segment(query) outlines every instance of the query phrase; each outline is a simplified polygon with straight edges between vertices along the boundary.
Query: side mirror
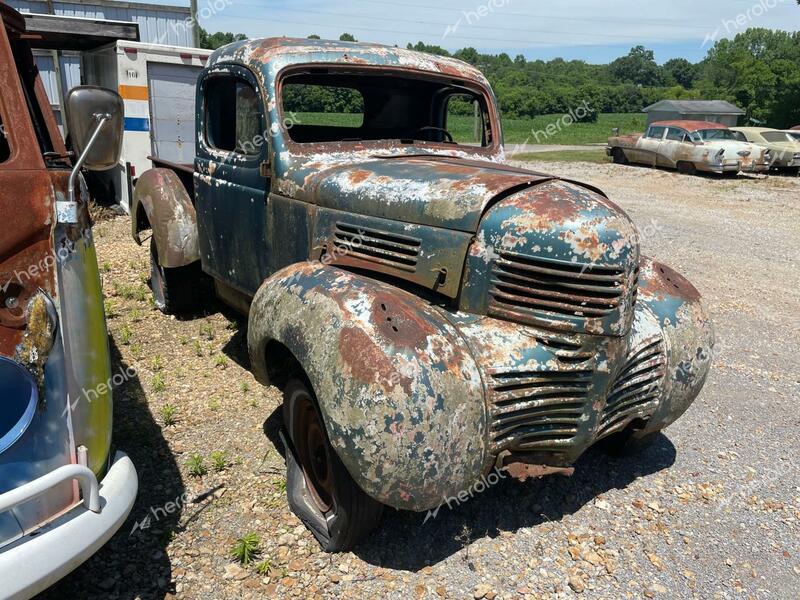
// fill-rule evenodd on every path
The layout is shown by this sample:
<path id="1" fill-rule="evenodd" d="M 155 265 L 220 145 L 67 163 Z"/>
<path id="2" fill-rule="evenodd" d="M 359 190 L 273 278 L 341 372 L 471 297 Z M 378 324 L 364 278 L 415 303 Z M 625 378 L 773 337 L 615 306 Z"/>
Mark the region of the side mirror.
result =
<path id="1" fill-rule="evenodd" d="M 618 127 L 614 127 L 612 130 L 612 135 L 615 137 L 619 136 L 620 132 L 620 128 Z"/>
<path id="2" fill-rule="evenodd" d="M 124 103 L 119 94 L 108 89 L 92 86 L 81 86 L 71 89 L 65 100 L 67 125 L 78 160 L 77 168 L 85 167 L 90 170 L 97 171 L 109 170 L 117 165 L 121 156 L 124 122 Z"/>

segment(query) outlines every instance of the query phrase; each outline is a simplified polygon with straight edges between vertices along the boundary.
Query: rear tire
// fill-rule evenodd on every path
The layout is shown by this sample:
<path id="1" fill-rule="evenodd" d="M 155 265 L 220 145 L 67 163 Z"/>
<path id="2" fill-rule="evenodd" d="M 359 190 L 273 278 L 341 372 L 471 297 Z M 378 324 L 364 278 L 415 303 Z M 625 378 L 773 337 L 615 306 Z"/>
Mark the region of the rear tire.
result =
<path id="1" fill-rule="evenodd" d="M 383 505 L 371 498 L 359 488 L 330 444 L 316 400 L 309 386 L 299 379 L 290 379 L 285 387 L 283 408 L 284 424 L 290 439 L 286 449 L 287 467 L 287 494 L 290 507 L 313 533 L 325 552 L 337 552 L 349 550 L 377 527 L 382 517 Z"/>
<path id="2" fill-rule="evenodd" d="M 199 261 L 183 267 L 171 268 L 162 267 L 159 263 L 155 238 L 151 236 L 150 250 L 151 272 L 151 285 L 155 306 L 162 312 L 166 314 L 181 314 L 196 311 L 201 305 L 201 299 L 200 286 L 203 276 Z"/>
<path id="3" fill-rule="evenodd" d="M 629 161 L 627 157 L 622 149 L 618 147 L 612 149 L 612 159 L 615 164 L 628 165 Z"/>

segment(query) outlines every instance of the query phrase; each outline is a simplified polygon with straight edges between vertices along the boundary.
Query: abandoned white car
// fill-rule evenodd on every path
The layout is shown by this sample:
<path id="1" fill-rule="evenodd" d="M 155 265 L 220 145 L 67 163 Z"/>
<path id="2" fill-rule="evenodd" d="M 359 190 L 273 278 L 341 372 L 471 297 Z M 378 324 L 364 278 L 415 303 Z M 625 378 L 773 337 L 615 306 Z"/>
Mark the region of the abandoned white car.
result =
<path id="1" fill-rule="evenodd" d="M 606 148 L 607 155 L 619 164 L 637 163 L 655 167 L 663 167 L 677 169 L 682 172 L 691 174 L 698 171 L 735 175 L 740 172 L 754 173 L 765 172 L 770 168 L 773 157 L 769 150 L 741 140 L 741 135 L 720 124 L 702 121 L 662 121 L 651 124 L 645 133 L 611 137 Z"/>

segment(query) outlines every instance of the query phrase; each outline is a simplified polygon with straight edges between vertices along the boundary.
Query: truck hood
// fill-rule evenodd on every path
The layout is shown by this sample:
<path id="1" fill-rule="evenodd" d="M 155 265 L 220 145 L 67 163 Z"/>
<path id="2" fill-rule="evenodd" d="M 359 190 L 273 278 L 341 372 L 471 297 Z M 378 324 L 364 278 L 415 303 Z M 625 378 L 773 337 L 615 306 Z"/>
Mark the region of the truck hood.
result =
<path id="1" fill-rule="evenodd" d="M 552 176 L 494 163 L 436 155 L 374 156 L 364 161 L 335 166 L 309 176 L 303 183 L 301 196 L 319 206 L 359 214 L 474 233 L 478 230 L 482 215 L 490 204 L 513 193 L 557 179 Z"/>

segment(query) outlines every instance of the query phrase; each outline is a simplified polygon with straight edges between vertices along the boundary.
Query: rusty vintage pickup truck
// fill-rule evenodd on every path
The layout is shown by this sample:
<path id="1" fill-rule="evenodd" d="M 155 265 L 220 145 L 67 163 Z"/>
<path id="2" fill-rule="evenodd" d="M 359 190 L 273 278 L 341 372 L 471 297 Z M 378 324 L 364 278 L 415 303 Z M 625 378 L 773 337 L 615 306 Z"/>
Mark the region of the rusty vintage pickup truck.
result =
<path id="1" fill-rule="evenodd" d="M 198 80 L 196 111 L 197 143 L 195 165 L 157 165 L 138 179 L 132 211 L 133 238 L 144 244 L 143 230 L 151 230 L 152 286 L 157 305 L 167 313 L 194 309 L 201 272 L 212 278 L 219 298 L 249 314 L 247 339 L 253 372 L 261 382 L 283 388 L 288 502 L 328 551 L 350 548 L 379 522 L 384 505 L 422 512 L 458 495 L 496 467 L 523 478 L 567 470 L 585 450 L 600 440 L 619 451 L 641 448 L 681 415 L 698 395 L 709 370 L 714 335 L 696 289 L 674 270 L 641 255 L 636 226 L 602 191 L 589 185 L 506 165 L 496 99 L 481 72 L 463 62 L 385 46 L 280 38 L 238 42 L 214 52 Z M 474 116 L 474 126 L 460 128 L 454 115 Z"/>
<path id="2" fill-rule="evenodd" d="M 672 168 L 688 174 L 699 172 L 734 175 L 741 172 L 762 173 L 770 169 L 773 158 L 769 150 L 748 142 L 744 136 L 723 125 L 711 122 L 679 120 L 652 123 L 645 133 L 610 137 L 605 152 L 618 164 L 636 163 L 656 167 Z"/>

